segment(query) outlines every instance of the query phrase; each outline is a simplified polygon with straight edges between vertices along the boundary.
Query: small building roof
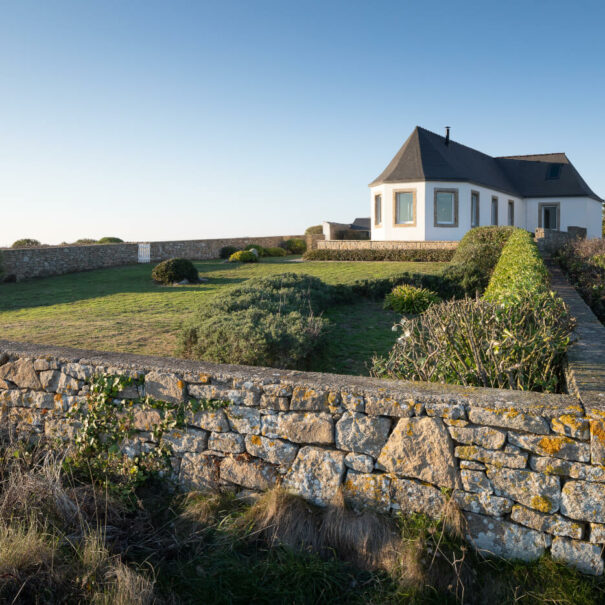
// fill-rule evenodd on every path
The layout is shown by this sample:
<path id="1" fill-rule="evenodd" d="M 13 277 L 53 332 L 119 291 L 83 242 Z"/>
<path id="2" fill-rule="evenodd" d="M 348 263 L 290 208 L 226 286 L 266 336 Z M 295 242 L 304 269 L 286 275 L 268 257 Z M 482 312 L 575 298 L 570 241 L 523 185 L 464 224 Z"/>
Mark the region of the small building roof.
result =
<path id="1" fill-rule="evenodd" d="M 541 154 L 517 156 L 493 157 L 417 126 L 387 167 L 369 186 L 374 186 L 385 183 L 424 181 L 462 181 L 484 186 L 520 197 L 586 196 L 602 201 L 588 186 L 564 153 Z"/>

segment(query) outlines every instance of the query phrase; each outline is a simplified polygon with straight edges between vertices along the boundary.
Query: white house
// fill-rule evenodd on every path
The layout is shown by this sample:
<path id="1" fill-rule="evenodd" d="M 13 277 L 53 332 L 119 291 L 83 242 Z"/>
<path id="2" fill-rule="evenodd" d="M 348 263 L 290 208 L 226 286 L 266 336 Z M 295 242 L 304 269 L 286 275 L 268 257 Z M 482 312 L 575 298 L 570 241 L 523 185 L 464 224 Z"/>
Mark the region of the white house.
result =
<path id="1" fill-rule="evenodd" d="M 586 228 L 588 238 L 601 236 L 602 200 L 590 189 L 564 153 L 499 157 L 495 158 L 450 140 L 448 127 L 446 138 L 417 126 L 402 147 L 379 177 L 371 183 L 371 239 L 421 241 L 460 240 L 471 227 L 483 225 L 512 225 L 532 231 L 539 227 L 565 231 L 571 226 Z"/>

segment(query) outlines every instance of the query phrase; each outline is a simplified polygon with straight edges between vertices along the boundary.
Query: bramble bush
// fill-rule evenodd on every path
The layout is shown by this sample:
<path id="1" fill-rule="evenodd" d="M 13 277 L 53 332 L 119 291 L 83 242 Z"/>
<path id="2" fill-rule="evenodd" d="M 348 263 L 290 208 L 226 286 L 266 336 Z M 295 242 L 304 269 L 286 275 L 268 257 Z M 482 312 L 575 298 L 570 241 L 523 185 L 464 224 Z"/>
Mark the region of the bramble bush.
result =
<path id="1" fill-rule="evenodd" d="M 249 263 L 258 262 L 258 256 L 249 250 L 241 250 L 233 253 L 229 258 L 229 262 L 236 262 Z"/>
<path id="2" fill-rule="evenodd" d="M 406 313 L 411 314 L 419 314 L 425 311 L 430 306 L 441 301 L 440 297 L 435 293 L 425 288 L 421 288 L 406 284 L 397 286 L 389 293 L 385 296 L 384 308 L 391 309 L 396 312 L 402 314 Z"/>
<path id="3" fill-rule="evenodd" d="M 160 263 L 152 270 L 152 277 L 155 282 L 166 285 L 179 282 L 185 279 L 192 283 L 198 282 L 198 271 L 190 260 L 179 258 L 173 258 Z"/>
<path id="4" fill-rule="evenodd" d="M 489 282 L 492 273 L 499 259 L 503 248 L 515 228 L 507 227 L 486 226 L 473 228 L 467 232 L 460 242 L 451 260 L 450 266 L 445 270 L 444 274 L 447 278 L 457 281 L 467 294 L 471 295 L 482 294 Z"/>

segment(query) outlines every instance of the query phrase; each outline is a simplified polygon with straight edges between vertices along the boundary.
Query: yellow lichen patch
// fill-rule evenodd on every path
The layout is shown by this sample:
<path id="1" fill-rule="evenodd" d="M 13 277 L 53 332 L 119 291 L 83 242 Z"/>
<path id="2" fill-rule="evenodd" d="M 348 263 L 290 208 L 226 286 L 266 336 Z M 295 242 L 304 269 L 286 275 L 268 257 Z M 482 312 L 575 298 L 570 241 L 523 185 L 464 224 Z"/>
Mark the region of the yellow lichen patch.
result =
<path id="1" fill-rule="evenodd" d="M 600 421 L 590 421 L 590 429 L 591 437 L 599 441 L 601 445 L 605 445 L 605 424 Z"/>
<path id="2" fill-rule="evenodd" d="M 518 411 L 514 410 L 508 410 L 505 415 L 506 417 L 510 419 L 515 418 L 521 414 Z"/>
<path id="3" fill-rule="evenodd" d="M 177 383 L 177 385 L 179 389 L 183 389 L 185 387 L 185 383 L 181 380 L 178 380 Z"/>
<path id="4" fill-rule="evenodd" d="M 531 501 L 531 506 L 536 509 L 542 512 L 546 513 L 550 512 L 552 507 L 552 503 L 550 499 L 545 496 L 534 496 Z"/>
<path id="5" fill-rule="evenodd" d="M 207 384 L 209 383 L 211 378 L 210 375 L 204 374 L 200 374 L 199 377 L 199 381 L 203 384 Z"/>
<path id="6" fill-rule="evenodd" d="M 54 401 L 57 402 L 63 401 L 62 400 L 62 395 L 58 393 L 54 395 Z"/>
<path id="7" fill-rule="evenodd" d="M 262 442 L 260 437 L 256 435 L 253 435 L 249 437 L 252 444 L 257 446 L 261 446 Z"/>
<path id="8" fill-rule="evenodd" d="M 571 441 L 565 437 L 560 437 L 549 436 L 541 438 L 538 444 L 544 451 L 550 455 L 554 455 L 559 452 L 564 445 Z"/>

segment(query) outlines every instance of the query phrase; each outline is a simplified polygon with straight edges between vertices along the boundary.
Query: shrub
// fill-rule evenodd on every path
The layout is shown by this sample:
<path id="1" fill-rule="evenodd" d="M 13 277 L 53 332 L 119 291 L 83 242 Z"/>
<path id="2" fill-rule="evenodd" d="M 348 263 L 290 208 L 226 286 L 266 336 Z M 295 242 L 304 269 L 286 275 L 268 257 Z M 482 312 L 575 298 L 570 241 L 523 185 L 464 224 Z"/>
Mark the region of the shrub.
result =
<path id="1" fill-rule="evenodd" d="M 436 275 L 405 272 L 400 275 L 386 278 L 358 280 L 346 288 L 350 291 L 353 296 L 361 296 L 378 300 L 384 298 L 396 286 L 403 284 L 407 284 L 422 288 L 426 288 L 438 294 L 442 299 L 459 298 L 463 296 L 463 292 L 458 283 L 447 278 L 442 275 Z"/>
<path id="2" fill-rule="evenodd" d="M 237 247 L 228 245 L 221 248 L 219 254 L 220 258 L 225 259 L 229 259 L 233 253 L 240 251 Z"/>
<path id="3" fill-rule="evenodd" d="M 321 225 L 317 225 L 309 227 L 305 230 L 305 235 L 319 235 L 323 234 L 323 226 Z"/>
<path id="4" fill-rule="evenodd" d="M 535 243 L 527 231 L 520 229 L 515 229 L 504 246 L 502 252 L 494 270 L 484 295 L 485 299 L 493 302 L 504 303 L 508 305 L 523 298 L 535 296 L 548 293 L 549 278 L 548 274 Z"/>
<path id="5" fill-rule="evenodd" d="M 332 289 L 317 278 L 293 274 L 283 274 L 274 277 L 250 280 L 244 285 L 230 291 L 226 296 L 201 305 L 195 317 L 181 332 L 180 353 L 186 357 L 222 363 L 233 363 L 302 369 L 321 344 L 328 322 L 318 315 L 334 300 Z"/>
<path id="6" fill-rule="evenodd" d="M 370 240 L 370 232 L 366 231 L 354 229 L 344 229 L 336 231 L 334 239 L 339 240 Z"/>
<path id="7" fill-rule="evenodd" d="M 306 250 L 306 243 L 303 239 L 293 238 L 284 241 L 283 246 L 288 251 L 293 254 L 298 254 L 296 255 L 304 254 Z"/>
<path id="8" fill-rule="evenodd" d="M 245 246 L 244 250 L 250 250 L 255 249 L 258 253 L 258 257 L 262 257 L 266 256 L 266 251 L 264 247 L 256 244 L 249 244 Z"/>
<path id="9" fill-rule="evenodd" d="M 229 262 L 240 262 L 245 263 L 258 262 L 258 256 L 252 252 L 248 250 L 242 250 L 234 253 L 229 257 Z"/>
<path id="10" fill-rule="evenodd" d="M 556 253 L 555 258 L 581 296 L 590 307 L 601 322 L 605 324 L 605 239 L 591 239 L 589 240 L 576 240 L 567 244 Z"/>
<path id="11" fill-rule="evenodd" d="M 88 238 L 82 238 L 75 241 L 74 244 L 79 245 L 83 245 L 98 244 L 97 240 Z"/>
<path id="12" fill-rule="evenodd" d="M 179 258 L 173 258 L 160 263 L 152 270 L 152 277 L 155 282 L 162 284 L 171 284 L 186 280 L 194 283 L 198 281 L 198 271 L 190 260 Z"/>
<path id="13" fill-rule="evenodd" d="M 548 293 L 523 298 L 509 307 L 475 299 L 452 301 L 430 306 L 423 314 L 411 320 L 403 318 L 399 325 L 401 336 L 387 357 L 373 359 L 372 375 L 382 377 L 459 384 L 464 385 L 555 392 L 560 392 L 563 382 L 561 367 L 573 325 L 573 321 L 563 301 Z"/>
<path id="14" fill-rule="evenodd" d="M 24 238 L 15 241 L 11 247 L 14 248 L 30 248 L 39 247 L 42 245 L 39 240 L 28 238 Z"/>
<path id="15" fill-rule="evenodd" d="M 109 236 L 110 237 L 103 237 L 97 241 L 100 245 L 101 244 L 123 243 L 122 239 L 117 237 L 113 237 Z"/>
<path id="16" fill-rule="evenodd" d="M 451 279 L 458 281 L 467 294 L 471 295 L 482 294 L 488 284 L 493 270 L 497 263 L 504 245 L 513 231 L 514 227 L 503 227 L 488 226 L 473 228 L 467 232 L 460 242 L 451 261 L 451 265 L 444 273 Z"/>
<path id="17" fill-rule="evenodd" d="M 271 247 L 265 249 L 266 256 L 271 257 L 282 257 L 287 255 L 287 254 L 286 250 L 280 247 Z"/>
<path id="18" fill-rule="evenodd" d="M 419 314 L 425 311 L 430 305 L 442 301 L 437 294 L 425 288 L 421 288 L 406 284 L 396 286 L 386 297 L 384 307 L 399 313 Z"/>
<path id="19" fill-rule="evenodd" d="M 386 261 L 409 262 L 447 262 L 451 260 L 455 250 L 441 249 L 352 249 L 348 250 L 332 249 L 317 249 L 307 251 L 303 257 L 304 260 L 313 261 Z"/>

